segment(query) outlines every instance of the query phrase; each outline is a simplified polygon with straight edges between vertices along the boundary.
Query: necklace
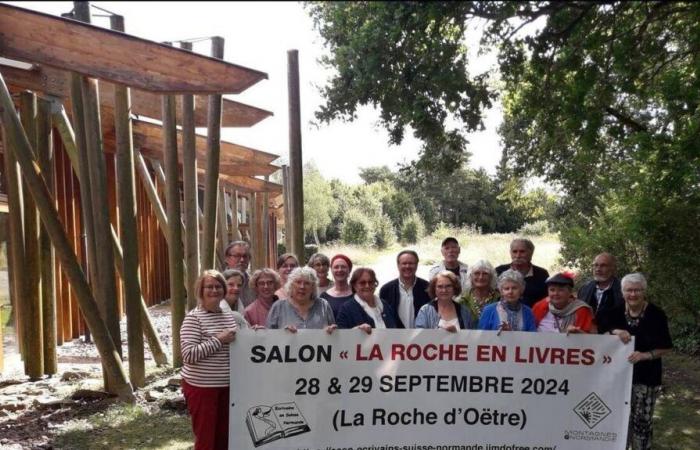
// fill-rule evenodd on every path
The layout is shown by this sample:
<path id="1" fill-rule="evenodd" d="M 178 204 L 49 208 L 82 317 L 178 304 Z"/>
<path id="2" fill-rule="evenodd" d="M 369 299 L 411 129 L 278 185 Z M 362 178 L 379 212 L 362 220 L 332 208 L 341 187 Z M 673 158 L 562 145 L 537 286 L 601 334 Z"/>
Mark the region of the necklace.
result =
<path id="1" fill-rule="evenodd" d="M 627 305 L 625 308 L 625 316 L 627 323 L 629 327 L 635 328 L 639 326 L 639 322 L 643 319 L 646 307 L 646 303 L 642 308 L 640 312 L 635 316 L 634 316 Z"/>

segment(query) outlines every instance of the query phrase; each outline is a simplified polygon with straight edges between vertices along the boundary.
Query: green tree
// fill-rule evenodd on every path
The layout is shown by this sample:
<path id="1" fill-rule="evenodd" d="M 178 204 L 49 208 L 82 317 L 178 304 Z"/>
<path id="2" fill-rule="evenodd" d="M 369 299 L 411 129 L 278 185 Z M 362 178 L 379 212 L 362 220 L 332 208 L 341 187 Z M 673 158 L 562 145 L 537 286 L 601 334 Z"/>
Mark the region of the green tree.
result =
<path id="1" fill-rule="evenodd" d="M 330 185 L 322 176 L 316 167 L 311 164 L 307 164 L 304 169 L 304 231 L 312 235 L 317 246 L 320 245 L 319 236 L 319 231 L 324 232 L 326 228 L 330 225 L 337 211 L 337 206 L 332 194 Z"/>

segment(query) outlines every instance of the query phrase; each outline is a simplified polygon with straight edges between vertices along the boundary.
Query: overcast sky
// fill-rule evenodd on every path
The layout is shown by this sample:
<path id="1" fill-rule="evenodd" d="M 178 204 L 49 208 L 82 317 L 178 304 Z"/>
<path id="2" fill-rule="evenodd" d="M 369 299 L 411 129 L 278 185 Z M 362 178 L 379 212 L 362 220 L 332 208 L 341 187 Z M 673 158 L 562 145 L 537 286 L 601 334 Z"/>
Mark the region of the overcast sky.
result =
<path id="1" fill-rule="evenodd" d="M 311 124 L 314 112 L 322 101 L 316 87 L 324 84 L 328 74 L 317 61 L 324 49 L 308 15 L 300 3 L 284 2 L 91 2 L 94 5 L 124 16 L 127 33 L 160 42 L 218 35 L 225 38 L 225 60 L 265 72 L 270 76 L 241 94 L 230 98 L 272 111 L 274 116 L 249 129 L 227 129 L 222 132 L 223 138 L 237 143 L 284 156 L 288 153 L 287 49 L 299 49 L 301 91 L 302 139 L 304 162 L 313 160 L 326 179 L 335 178 L 352 183 L 361 182 L 358 173 L 360 167 L 387 165 L 393 169 L 397 163 L 406 162 L 416 158 L 421 144 L 408 133 L 402 146 L 389 146 L 386 131 L 377 125 L 378 113 L 370 108 L 360 110 L 359 119 L 352 123 L 337 122 L 317 128 Z M 486 131 L 469 135 L 472 166 L 494 173 L 502 151 L 495 131 L 501 120 L 500 109 L 488 112 L 485 122 Z M 72 2 L 5 2 L 55 15 L 72 10 Z M 492 57 L 476 59 L 470 70 L 481 71 L 493 63 Z M 93 17 L 93 23 L 107 27 L 109 23 L 106 17 Z M 195 44 L 195 51 L 208 53 L 209 43 Z M 94 8 L 92 14 L 102 14 Z"/>

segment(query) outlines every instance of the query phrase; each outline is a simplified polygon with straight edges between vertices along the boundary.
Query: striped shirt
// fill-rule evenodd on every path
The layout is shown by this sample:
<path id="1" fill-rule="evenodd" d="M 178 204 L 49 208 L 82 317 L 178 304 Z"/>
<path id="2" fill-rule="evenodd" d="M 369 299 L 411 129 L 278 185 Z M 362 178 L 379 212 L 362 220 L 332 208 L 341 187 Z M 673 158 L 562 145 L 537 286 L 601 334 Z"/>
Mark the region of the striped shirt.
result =
<path id="1" fill-rule="evenodd" d="M 223 312 L 210 312 L 198 306 L 187 314 L 182 325 L 180 338 L 181 344 L 181 352 L 184 365 L 180 375 L 191 385 L 201 387 L 229 387 L 229 345 L 221 342 L 214 336 L 226 329 L 238 329 L 232 314 Z"/>

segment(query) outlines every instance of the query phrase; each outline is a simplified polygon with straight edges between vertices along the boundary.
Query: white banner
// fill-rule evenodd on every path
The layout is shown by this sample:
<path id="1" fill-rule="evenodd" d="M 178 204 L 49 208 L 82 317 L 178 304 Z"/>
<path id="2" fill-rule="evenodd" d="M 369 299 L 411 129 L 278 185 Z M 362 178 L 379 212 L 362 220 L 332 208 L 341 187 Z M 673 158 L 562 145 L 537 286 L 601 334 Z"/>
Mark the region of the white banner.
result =
<path id="1" fill-rule="evenodd" d="M 330 336 L 319 330 L 300 330 L 296 335 L 282 330 L 240 331 L 231 347 L 231 398 L 229 448 L 237 450 L 259 447 L 267 449 L 332 450 L 340 449 L 367 450 L 527 450 L 625 449 L 633 366 L 626 360 L 634 345 L 623 345 L 617 337 L 542 333 L 469 331 L 450 333 L 440 330 L 375 330 L 369 336 L 359 330 L 337 330 Z"/>

